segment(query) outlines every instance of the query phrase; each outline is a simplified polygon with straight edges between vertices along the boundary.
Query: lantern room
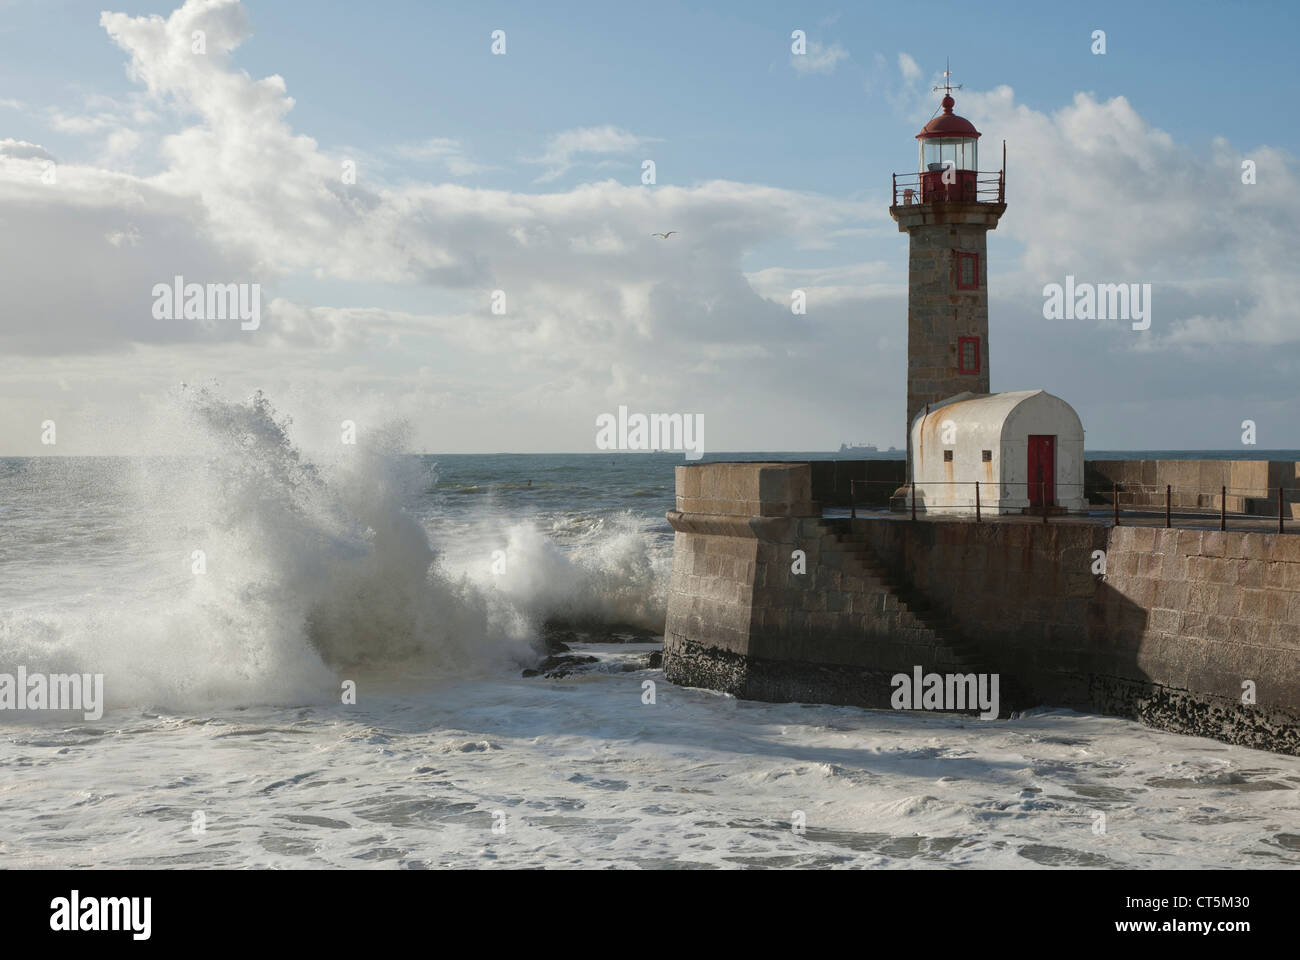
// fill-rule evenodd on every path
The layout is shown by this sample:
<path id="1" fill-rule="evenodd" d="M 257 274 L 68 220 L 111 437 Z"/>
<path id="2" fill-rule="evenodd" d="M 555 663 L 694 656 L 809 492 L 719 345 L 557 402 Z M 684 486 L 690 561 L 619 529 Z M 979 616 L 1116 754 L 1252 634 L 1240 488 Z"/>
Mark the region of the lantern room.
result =
<path id="1" fill-rule="evenodd" d="M 977 192 L 977 152 L 980 133 L 968 120 L 953 113 L 954 99 L 948 92 L 942 100 L 943 112 L 928 123 L 916 137 L 919 143 L 920 159 L 921 202 L 950 201 L 975 201 Z"/>

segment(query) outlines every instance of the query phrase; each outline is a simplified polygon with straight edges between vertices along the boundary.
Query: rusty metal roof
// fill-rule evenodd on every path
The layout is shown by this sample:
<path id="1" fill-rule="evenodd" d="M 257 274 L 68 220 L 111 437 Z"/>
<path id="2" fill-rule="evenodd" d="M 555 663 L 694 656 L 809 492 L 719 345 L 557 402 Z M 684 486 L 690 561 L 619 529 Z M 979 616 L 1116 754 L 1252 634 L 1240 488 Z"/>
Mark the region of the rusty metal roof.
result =
<path id="1" fill-rule="evenodd" d="M 955 102 L 950 95 L 946 95 L 942 101 L 943 113 L 933 119 L 916 135 L 916 139 L 953 138 L 979 138 L 981 134 L 970 121 L 951 112 Z"/>

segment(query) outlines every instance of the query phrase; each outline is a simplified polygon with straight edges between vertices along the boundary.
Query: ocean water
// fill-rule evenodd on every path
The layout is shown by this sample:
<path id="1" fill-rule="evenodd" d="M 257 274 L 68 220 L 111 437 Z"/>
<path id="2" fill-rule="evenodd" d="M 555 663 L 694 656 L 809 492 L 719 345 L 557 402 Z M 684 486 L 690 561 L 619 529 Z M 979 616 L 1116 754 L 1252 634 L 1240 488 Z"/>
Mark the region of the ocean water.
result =
<path id="1" fill-rule="evenodd" d="M 397 867 L 1269 867 L 1300 864 L 1300 760 L 1152 730 L 1128 721 L 1040 708 L 1008 722 L 812 705 L 755 703 L 667 683 L 648 655 L 660 647 L 673 534 L 664 520 L 680 455 L 406 456 L 400 428 L 326 456 L 304 454 L 270 402 L 234 403 L 200 392 L 180 404 L 163 426 L 174 454 L 155 458 L 0 459 L 0 672 L 103 673 L 106 710 L 98 721 L 67 713 L 0 711 L 0 866 Z M 557 638 L 590 662 L 527 678 Z M 343 703 L 344 684 L 355 684 L 355 703 Z"/>

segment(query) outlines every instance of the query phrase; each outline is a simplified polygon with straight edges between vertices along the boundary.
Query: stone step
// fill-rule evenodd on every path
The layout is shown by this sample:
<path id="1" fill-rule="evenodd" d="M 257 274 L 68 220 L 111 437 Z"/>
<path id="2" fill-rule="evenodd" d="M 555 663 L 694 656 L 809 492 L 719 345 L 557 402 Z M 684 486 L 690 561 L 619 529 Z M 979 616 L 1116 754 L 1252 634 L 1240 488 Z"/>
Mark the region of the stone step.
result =
<path id="1" fill-rule="evenodd" d="M 960 626 L 928 600 L 916 594 L 908 585 L 882 565 L 875 557 L 864 534 L 846 534 L 832 528 L 834 548 L 830 550 L 844 559 L 850 558 L 872 580 L 884 587 L 899 605 L 900 612 L 908 614 L 947 651 L 941 659 L 942 665 L 967 673 L 1001 672 L 987 669 L 987 656 L 972 650 L 969 643 L 963 639 Z M 1005 706 L 1010 705 L 1010 709 L 1023 709 L 1032 705 L 1031 699 L 1012 678 L 1001 677 L 1000 694 Z"/>

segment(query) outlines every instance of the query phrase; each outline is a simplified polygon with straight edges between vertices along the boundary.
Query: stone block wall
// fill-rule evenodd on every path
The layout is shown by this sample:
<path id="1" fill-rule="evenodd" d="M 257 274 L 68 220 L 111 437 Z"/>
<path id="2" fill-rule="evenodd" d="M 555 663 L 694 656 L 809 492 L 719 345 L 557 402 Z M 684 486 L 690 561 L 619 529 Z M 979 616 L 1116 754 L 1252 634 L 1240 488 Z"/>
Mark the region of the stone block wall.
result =
<path id="1" fill-rule="evenodd" d="M 1125 527 L 911 520 L 890 516 L 838 521 L 820 519 L 808 464 L 707 464 L 678 468 L 679 506 L 701 506 L 713 512 L 677 510 L 668 514 L 676 535 L 665 645 L 665 669 L 671 682 L 708 687 L 755 699 L 888 705 L 889 677 L 917 665 L 940 672 L 997 672 L 1022 707 L 1039 703 L 1134 717 L 1161 728 L 1300 754 L 1300 535 Z M 1254 683 L 1255 705 L 1241 703 L 1245 681 Z M 803 552 L 805 572 L 794 570 L 795 550 Z M 1103 553 L 1106 573 L 1093 572 Z"/>
<path id="2" fill-rule="evenodd" d="M 1087 629 L 1088 606 L 1098 595 L 1098 580 L 1090 572 L 1093 551 L 1106 548 L 1106 527 L 1093 526 L 947 522 L 912 522 L 890 519 L 859 520 L 854 527 L 865 532 L 871 549 L 885 565 L 964 629 L 999 672 L 1018 675 L 1035 690 L 1051 685 L 1052 699 L 1062 706 L 1085 706 L 1087 691 L 1069 680 L 1095 672 L 1101 665 Z"/>
<path id="3" fill-rule="evenodd" d="M 848 508 L 851 504 L 850 498 L 856 488 L 857 505 L 866 508 L 883 508 L 888 506 L 891 493 L 906 481 L 906 461 L 902 459 L 879 460 L 836 460 L 811 462 L 813 500 L 825 507 Z"/>
<path id="4" fill-rule="evenodd" d="M 977 393 L 989 393 L 987 277 L 987 224 L 952 223 L 943 225 L 919 225 L 909 231 L 908 364 L 907 395 L 907 435 L 915 415 L 927 405 L 967 390 Z M 980 365 L 976 374 L 959 374 L 957 349 L 959 337 L 970 336 L 979 339 Z M 979 265 L 978 289 L 959 289 L 956 282 L 957 252 L 977 254 Z"/>
<path id="5" fill-rule="evenodd" d="M 1166 687 L 1192 691 L 1225 708 L 1240 703 L 1243 681 L 1253 681 L 1261 713 L 1274 709 L 1300 715 L 1300 535 L 1121 527 L 1110 532 L 1106 581 L 1112 590 L 1146 612 L 1144 628 L 1108 620 L 1103 633 L 1136 648 L 1135 664 L 1138 674 Z"/>
<path id="6" fill-rule="evenodd" d="M 886 707 L 892 690 L 888 678 L 917 664 L 957 670 L 967 665 L 961 651 L 910 610 L 865 554 L 865 536 L 822 522 L 819 506 L 803 498 L 811 488 L 811 465 L 802 464 L 778 477 L 770 464 L 710 464 L 678 467 L 679 507 L 701 506 L 712 512 L 672 511 L 667 516 L 675 531 L 674 560 L 666 627 L 665 668 L 671 681 L 723 690 L 745 698 L 772 700 L 796 699 Z M 769 498 L 794 496 L 783 516 Z"/>
<path id="7" fill-rule="evenodd" d="M 1221 487 L 1228 487 L 1227 511 L 1276 517 L 1277 509 L 1276 490 L 1280 486 L 1292 491 L 1300 486 L 1300 464 L 1288 461 L 1174 460 L 1087 460 L 1086 479 L 1094 503 L 1111 503 L 1111 494 L 1108 485 L 1117 482 L 1121 485 L 1120 508 L 1163 509 L 1165 505 L 1165 486 L 1172 487 L 1170 497 L 1174 508 L 1219 509 Z M 1284 496 L 1284 515 L 1300 519 L 1300 501 L 1292 492 Z"/>
<path id="8" fill-rule="evenodd" d="M 812 500 L 812 473 L 808 463 L 720 462 L 676 467 L 676 507 L 677 511 L 714 516 L 808 516 L 820 514 L 820 508 Z"/>
<path id="9" fill-rule="evenodd" d="M 860 520 L 873 549 L 972 636 L 989 638 L 982 652 L 1000 670 L 1018 677 L 1044 703 L 1138 718 L 1154 726 L 1300 754 L 1300 536 L 1130 527 L 897 522 Z M 1253 682 L 1257 704 L 1249 707 L 1241 702 L 1244 682 Z M 1094 574 L 1098 551 L 1104 551 L 1105 575 Z"/>

